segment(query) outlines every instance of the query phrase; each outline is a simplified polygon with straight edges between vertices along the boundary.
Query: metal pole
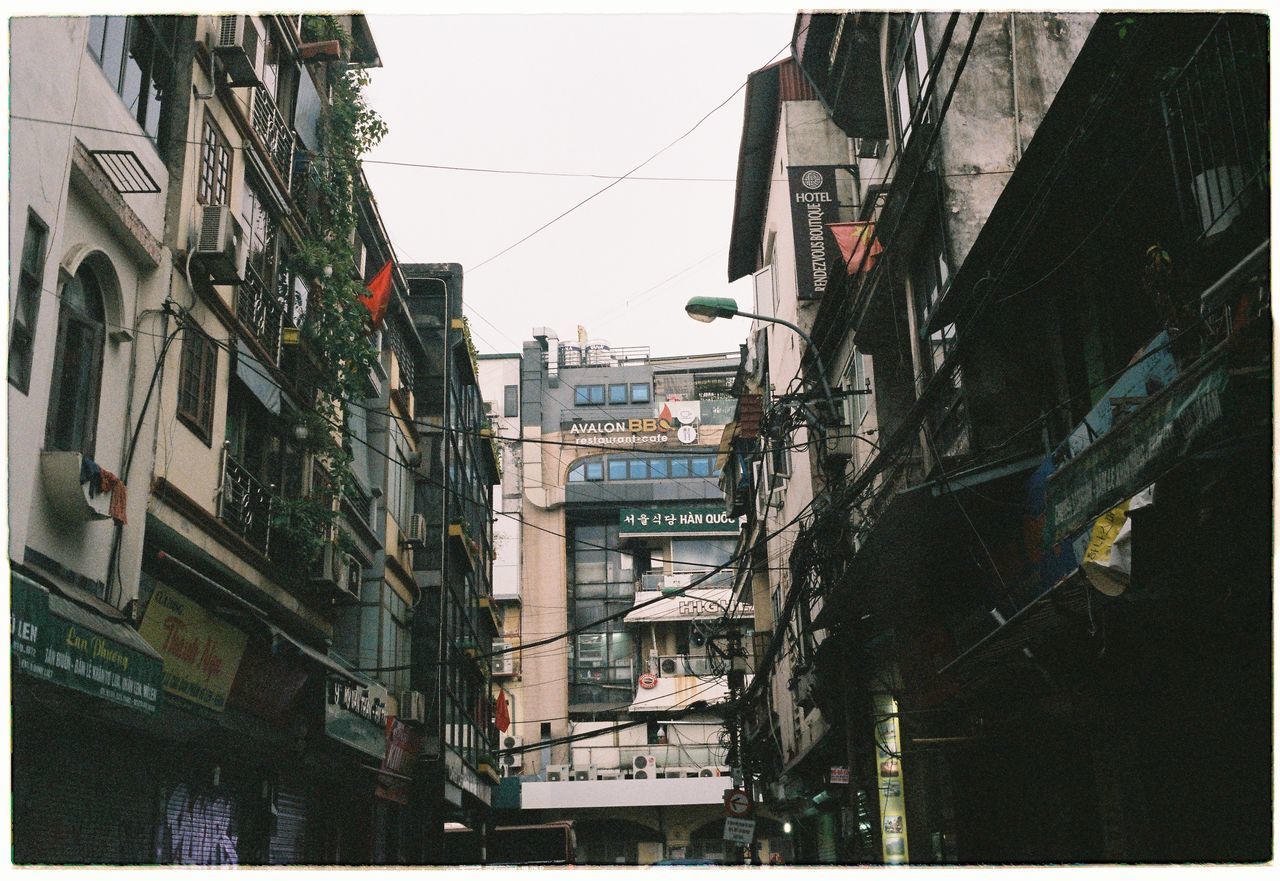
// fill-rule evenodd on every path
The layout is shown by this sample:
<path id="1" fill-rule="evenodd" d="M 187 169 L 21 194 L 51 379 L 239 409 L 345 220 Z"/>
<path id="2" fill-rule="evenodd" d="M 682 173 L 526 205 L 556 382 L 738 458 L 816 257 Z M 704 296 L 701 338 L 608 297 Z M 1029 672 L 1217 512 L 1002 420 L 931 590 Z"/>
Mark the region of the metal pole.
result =
<path id="1" fill-rule="evenodd" d="M 788 327 L 804 340 L 813 356 L 817 367 L 822 387 L 829 409 L 828 418 L 833 421 L 837 419 L 838 415 L 833 396 L 826 377 L 826 371 L 819 350 L 809 335 L 797 325 L 784 319 L 736 310 L 736 315 L 766 322 L 779 324 Z"/>

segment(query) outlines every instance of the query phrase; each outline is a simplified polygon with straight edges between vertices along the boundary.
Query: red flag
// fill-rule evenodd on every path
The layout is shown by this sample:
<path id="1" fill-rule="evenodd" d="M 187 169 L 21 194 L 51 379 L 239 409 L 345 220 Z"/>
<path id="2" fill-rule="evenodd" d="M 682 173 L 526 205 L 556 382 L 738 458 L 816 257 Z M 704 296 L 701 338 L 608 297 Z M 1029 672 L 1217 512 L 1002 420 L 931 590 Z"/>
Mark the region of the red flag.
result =
<path id="1" fill-rule="evenodd" d="M 376 329 L 383 320 L 389 303 L 392 284 L 392 262 L 388 261 L 367 285 L 368 295 L 359 296 L 360 302 L 370 311 L 372 326 Z"/>
<path id="2" fill-rule="evenodd" d="M 874 266 L 883 248 L 874 235 L 874 222 L 841 222 L 826 225 L 835 238 L 847 267 L 847 271 L 849 275 L 870 271 Z"/>
<path id="3" fill-rule="evenodd" d="M 496 704 L 495 725 L 499 731 L 505 732 L 510 726 L 511 722 L 505 691 L 500 690 L 498 696 Z"/>

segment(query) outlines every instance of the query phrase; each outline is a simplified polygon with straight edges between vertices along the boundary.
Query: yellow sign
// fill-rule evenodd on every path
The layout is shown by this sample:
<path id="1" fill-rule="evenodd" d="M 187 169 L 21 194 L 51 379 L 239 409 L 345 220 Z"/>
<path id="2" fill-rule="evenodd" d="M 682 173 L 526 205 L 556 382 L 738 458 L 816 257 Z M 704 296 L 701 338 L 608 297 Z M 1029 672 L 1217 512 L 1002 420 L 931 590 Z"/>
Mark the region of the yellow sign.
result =
<path id="1" fill-rule="evenodd" d="M 141 636 L 162 655 L 164 663 L 164 687 L 167 692 L 214 710 L 223 709 L 241 660 L 247 639 L 244 633 L 222 621 L 195 602 L 167 587 L 157 586 L 149 602 L 139 630 Z"/>
<path id="2" fill-rule="evenodd" d="M 1096 520 L 1092 528 L 1089 542 L 1082 562 L 1097 562 L 1106 563 L 1112 547 L 1126 520 L 1130 500 L 1126 500 L 1119 505 L 1108 511 Z"/>

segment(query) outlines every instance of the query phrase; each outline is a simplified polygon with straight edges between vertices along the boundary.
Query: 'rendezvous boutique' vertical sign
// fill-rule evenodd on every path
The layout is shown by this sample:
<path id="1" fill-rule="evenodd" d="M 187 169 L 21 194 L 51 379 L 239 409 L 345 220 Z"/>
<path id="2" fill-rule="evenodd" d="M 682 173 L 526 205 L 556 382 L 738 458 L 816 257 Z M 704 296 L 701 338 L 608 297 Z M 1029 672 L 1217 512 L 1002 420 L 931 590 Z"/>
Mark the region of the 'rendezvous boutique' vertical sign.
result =
<path id="1" fill-rule="evenodd" d="M 827 224 L 838 220 L 835 166 L 791 166 L 788 171 L 796 265 L 798 299 L 817 299 L 826 292 L 834 267 L 839 262 L 832 259 L 838 252 L 833 235 L 827 228 Z"/>

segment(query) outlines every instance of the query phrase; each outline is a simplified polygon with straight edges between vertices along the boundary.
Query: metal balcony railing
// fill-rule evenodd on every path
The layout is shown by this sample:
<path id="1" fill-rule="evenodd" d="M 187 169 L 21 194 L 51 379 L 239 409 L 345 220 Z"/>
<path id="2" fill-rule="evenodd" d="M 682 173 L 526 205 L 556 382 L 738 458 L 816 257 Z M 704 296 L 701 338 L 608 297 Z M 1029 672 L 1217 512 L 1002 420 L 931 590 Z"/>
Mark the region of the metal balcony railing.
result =
<path id="1" fill-rule="evenodd" d="M 1185 220 L 1192 239 L 1207 238 L 1224 231 L 1249 204 L 1265 200 L 1269 192 L 1268 70 L 1266 22 L 1253 16 L 1222 15 L 1186 65 L 1170 81 L 1162 94 L 1168 139 Z"/>
<path id="2" fill-rule="evenodd" d="M 273 287 L 265 282 L 252 265 L 246 265 L 245 282 L 238 287 L 236 301 L 237 315 L 255 334 L 274 362 L 278 363 L 281 328 L 284 311 Z"/>
<path id="3" fill-rule="evenodd" d="M 269 157 L 287 186 L 290 184 L 293 168 L 294 134 L 278 108 L 274 100 L 264 87 L 258 86 L 252 91 L 251 125 L 254 131 L 265 147 Z"/>
<path id="4" fill-rule="evenodd" d="M 231 529 L 265 554 L 269 552 L 270 540 L 271 493 L 260 483 L 224 448 L 223 457 L 222 482 L 219 494 L 218 517 Z"/>

